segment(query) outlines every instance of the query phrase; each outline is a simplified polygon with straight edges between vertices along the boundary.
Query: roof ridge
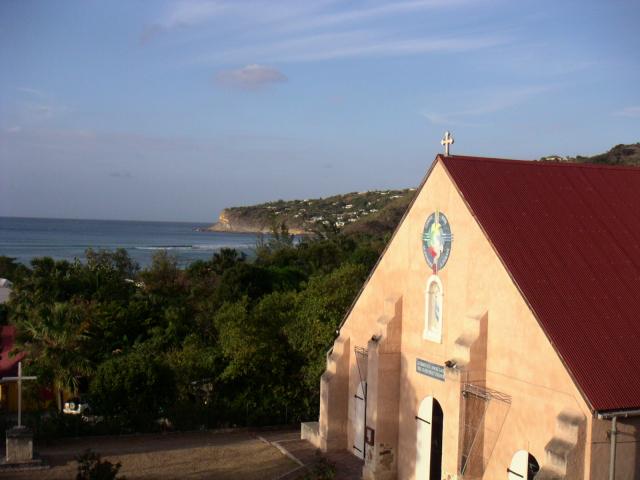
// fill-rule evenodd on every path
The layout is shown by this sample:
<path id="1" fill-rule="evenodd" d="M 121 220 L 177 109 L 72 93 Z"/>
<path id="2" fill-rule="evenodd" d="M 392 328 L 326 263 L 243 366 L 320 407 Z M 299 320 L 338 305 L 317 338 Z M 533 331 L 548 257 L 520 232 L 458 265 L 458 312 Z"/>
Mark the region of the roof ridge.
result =
<path id="1" fill-rule="evenodd" d="M 486 157 L 463 155 L 450 155 L 447 157 L 439 153 L 437 157 L 443 160 L 469 160 L 496 163 L 516 163 L 522 165 L 529 165 L 542 167 L 561 168 L 578 168 L 601 169 L 623 170 L 640 172 L 640 166 L 622 165 L 615 165 L 592 163 L 564 162 L 558 162 L 535 160 L 513 159 L 506 158 Z"/>

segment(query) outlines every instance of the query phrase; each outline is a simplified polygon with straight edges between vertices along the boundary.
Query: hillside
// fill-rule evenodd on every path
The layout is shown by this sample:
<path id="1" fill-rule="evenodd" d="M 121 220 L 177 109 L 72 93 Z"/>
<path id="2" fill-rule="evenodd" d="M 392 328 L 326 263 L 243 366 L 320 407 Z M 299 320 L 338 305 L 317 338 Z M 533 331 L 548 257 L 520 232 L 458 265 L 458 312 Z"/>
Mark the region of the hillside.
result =
<path id="1" fill-rule="evenodd" d="M 252 232 L 270 232 L 273 225 L 286 224 L 291 233 L 302 234 L 320 230 L 325 226 L 334 225 L 346 231 L 357 231 L 362 228 L 364 219 L 376 231 L 385 231 L 393 229 L 413 196 L 415 189 L 355 192 L 323 198 L 285 201 L 281 200 L 250 206 L 225 208 L 222 212 L 216 224 L 208 229 L 213 231 Z"/>
<path id="2" fill-rule="evenodd" d="M 591 156 L 584 156 L 578 155 L 574 157 L 564 157 L 555 155 L 543 157 L 539 160 L 544 161 L 586 163 L 616 165 L 640 166 L 640 143 L 626 145 L 622 144 L 617 145 L 607 152 Z"/>
<path id="3" fill-rule="evenodd" d="M 270 232 L 273 225 L 287 224 L 290 233 L 303 234 L 321 230 L 324 226 L 335 225 L 346 233 L 360 233 L 383 236 L 393 231 L 413 198 L 416 189 L 411 189 L 356 192 L 324 198 L 286 201 L 282 200 L 251 206 L 226 208 L 220 215 L 218 222 L 208 229 L 214 231 L 241 232 Z M 640 166 L 640 143 L 624 145 L 617 145 L 607 152 L 592 156 L 563 157 L 556 155 L 542 157 L 539 161 L 568 162 Z"/>

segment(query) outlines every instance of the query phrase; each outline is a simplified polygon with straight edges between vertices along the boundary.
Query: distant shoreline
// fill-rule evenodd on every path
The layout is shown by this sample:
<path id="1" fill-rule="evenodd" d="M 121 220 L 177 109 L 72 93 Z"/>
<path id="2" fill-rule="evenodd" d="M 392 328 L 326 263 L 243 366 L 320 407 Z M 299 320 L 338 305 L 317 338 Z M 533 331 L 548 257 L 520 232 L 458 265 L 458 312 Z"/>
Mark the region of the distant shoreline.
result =
<path id="1" fill-rule="evenodd" d="M 197 231 L 196 228 L 206 229 L 211 223 L 171 222 L 149 222 L 65 219 L 38 219 L 22 217 L 0 217 L 0 255 L 16 258 L 20 263 L 29 264 L 33 258 L 50 257 L 56 260 L 74 261 L 75 258 L 84 259 L 86 249 L 114 251 L 121 248 L 126 250 L 130 256 L 143 267 L 151 264 L 154 254 L 161 250 L 167 250 L 171 255 L 176 257 L 180 265 L 187 265 L 198 260 L 210 260 L 213 254 L 224 248 L 230 248 L 249 253 L 254 250 L 259 240 L 257 234 L 248 233 Z"/>
<path id="2" fill-rule="evenodd" d="M 180 224 L 203 225 L 211 226 L 211 221 L 195 221 L 173 220 L 146 220 L 124 219 L 110 219 L 88 218 L 70 218 L 48 217 L 13 216 L 0 216 L 0 220 L 4 219 L 15 220 L 34 220 L 57 221 L 72 222 L 76 221 L 91 222 L 102 222 L 125 223 L 165 223 Z"/>

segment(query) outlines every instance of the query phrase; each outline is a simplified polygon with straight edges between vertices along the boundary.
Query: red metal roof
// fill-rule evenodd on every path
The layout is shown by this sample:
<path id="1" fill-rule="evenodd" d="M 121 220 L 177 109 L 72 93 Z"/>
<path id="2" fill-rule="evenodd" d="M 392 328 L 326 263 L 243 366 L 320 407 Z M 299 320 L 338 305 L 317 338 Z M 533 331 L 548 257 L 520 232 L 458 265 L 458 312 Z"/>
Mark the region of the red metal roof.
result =
<path id="1" fill-rule="evenodd" d="M 0 327 L 0 377 L 11 376 L 17 376 L 17 363 L 24 357 L 24 352 L 14 356 L 10 356 L 10 353 L 14 346 L 16 334 L 16 330 L 15 326 L 8 325 Z"/>
<path id="2" fill-rule="evenodd" d="M 509 160 L 460 156 L 439 157 L 475 216 L 588 402 L 597 411 L 640 408 L 640 168 Z"/>

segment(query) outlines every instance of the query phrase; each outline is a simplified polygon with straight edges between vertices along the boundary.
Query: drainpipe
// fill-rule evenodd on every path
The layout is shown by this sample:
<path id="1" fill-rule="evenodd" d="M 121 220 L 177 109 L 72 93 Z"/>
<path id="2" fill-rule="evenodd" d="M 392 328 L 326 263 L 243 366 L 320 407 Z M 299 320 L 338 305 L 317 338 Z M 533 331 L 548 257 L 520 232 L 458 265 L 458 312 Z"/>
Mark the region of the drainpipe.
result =
<path id="1" fill-rule="evenodd" d="M 612 420 L 611 435 L 610 457 L 609 480 L 615 480 L 615 471 L 616 451 L 617 443 L 616 445 L 618 431 L 617 428 L 617 418 L 622 416 L 623 418 L 640 416 L 640 409 L 635 410 L 623 410 L 597 413 L 597 418 L 601 420 L 610 419 Z"/>
<path id="2" fill-rule="evenodd" d="M 617 416 L 613 416 L 612 419 L 611 436 L 610 459 L 609 480 L 615 480 L 615 471 L 616 449 L 617 425 Z"/>

